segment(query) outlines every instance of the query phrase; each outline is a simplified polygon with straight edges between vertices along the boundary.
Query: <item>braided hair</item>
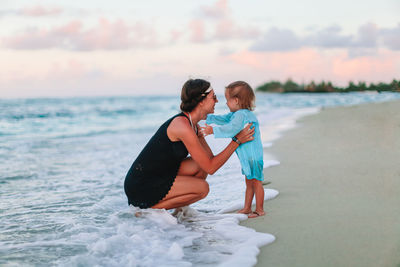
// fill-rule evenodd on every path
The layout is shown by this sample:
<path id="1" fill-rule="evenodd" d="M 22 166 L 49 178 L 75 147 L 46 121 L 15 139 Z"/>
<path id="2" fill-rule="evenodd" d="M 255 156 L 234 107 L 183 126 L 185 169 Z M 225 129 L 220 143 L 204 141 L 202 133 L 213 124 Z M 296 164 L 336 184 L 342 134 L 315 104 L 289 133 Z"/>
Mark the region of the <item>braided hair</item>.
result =
<path id="1" fill-rule="evenodd" d="M 210 82 L 207 81 L 202 79 L 188 79 L 183 86 L 181 93 L 181 102 L 180 109 L 185 112 L 189 112 L 193 111 L 196 106 L 205 98 L 207 94 L 206 92 L 207 90 L 210 86 Z"/>

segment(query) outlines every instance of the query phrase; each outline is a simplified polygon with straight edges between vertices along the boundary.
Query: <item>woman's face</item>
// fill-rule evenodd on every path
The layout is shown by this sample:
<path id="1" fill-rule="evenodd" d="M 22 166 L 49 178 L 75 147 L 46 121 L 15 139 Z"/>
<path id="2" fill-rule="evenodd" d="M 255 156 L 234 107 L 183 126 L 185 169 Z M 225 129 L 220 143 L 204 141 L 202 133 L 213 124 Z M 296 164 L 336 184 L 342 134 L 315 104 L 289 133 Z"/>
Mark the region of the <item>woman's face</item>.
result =
<path id="1" fill-rule="evenodd" d="M 217 96 L 215 94 L 214 90 L 211 90 L 208 94 L 203 101 L 204 101 L 204 106 L 206 113 L 207 114 L 214 113 L 215 104 L 218 102 Z"/>

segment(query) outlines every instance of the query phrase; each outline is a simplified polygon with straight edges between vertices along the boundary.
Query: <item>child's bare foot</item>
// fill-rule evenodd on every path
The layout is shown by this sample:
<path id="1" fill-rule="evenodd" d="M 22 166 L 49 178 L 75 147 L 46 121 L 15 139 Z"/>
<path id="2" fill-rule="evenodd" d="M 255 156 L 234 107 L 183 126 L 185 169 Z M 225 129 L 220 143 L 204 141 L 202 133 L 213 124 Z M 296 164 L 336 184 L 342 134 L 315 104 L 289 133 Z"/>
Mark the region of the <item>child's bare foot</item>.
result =
<path id="1" fill-rule="evenodd" d="M 265 214 L 266 213 L 262 210 L 263 211 L 255 211 L 248 215 L 248 218 L 255 218 L 260 216 L 264 216 Z"/>
<path id="2" fill-rule="evenodd" d="M 240 210 L 236 212 L 239 213 L 244 214 L 248 214 L 252 213 L 252 210 L 250 209 L 242 208 L 244 209 L 240 209 Z"/>

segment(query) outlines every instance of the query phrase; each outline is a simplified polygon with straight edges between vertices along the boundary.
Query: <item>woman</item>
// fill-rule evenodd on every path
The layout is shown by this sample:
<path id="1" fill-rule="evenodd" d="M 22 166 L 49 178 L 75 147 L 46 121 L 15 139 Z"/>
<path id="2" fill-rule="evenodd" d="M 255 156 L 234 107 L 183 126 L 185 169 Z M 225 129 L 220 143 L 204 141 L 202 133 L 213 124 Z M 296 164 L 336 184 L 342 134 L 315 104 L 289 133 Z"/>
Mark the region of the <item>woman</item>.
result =
<path id="1" fill-rule="evenodd" d="M 181 94 L 181 113 L 174 116 L 165 122 L 158 130 L 146 145 L 132 165 L 126 176 L 124 186 L 125 192 L 128 198 L 128 203 L 134 206 L 142 208 L 171 209 L 186 206 L 206 197 L 209 191 L 209 186 L 205 180 L 208 174 L 213 174 L 225 163 L 239 145 L 253 139 L 254 130 L 251 130 L 249 125 L 237 134 L 225 149 L 217 155 L 214 156 L 203 136 L 198 133 L 198 122 L 206 118 L 208 114 L 213 113 L 215 105 L 218 101 L 216 96 L 209 82 L 201 79 L 190 79 L 184 84 Z M 189 152 L 192 157 L 187 157 Z"/>

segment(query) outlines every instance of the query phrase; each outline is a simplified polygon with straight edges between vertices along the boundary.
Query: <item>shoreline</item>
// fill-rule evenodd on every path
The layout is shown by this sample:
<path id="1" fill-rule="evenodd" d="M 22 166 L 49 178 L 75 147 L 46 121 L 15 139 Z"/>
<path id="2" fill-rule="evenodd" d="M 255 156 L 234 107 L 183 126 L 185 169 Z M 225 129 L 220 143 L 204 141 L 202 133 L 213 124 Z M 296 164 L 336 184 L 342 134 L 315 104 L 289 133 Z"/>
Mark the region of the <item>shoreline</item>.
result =
<path id="1" fill-rule="evenodd" d="M 265 179 L 272 182 L 265 187 L 276 189 L 280 192 L 278 197 L 265 203 L 266 216 L 243 221 L 241 225 L 274 235 L 277 241 L 261 248 L 256 266 L 397 266 L 400 262 L 400 228 L 397 224 L 400 220 L 400 125 L 400 101 L 390 101 L 381 103 L 372 103 L 343 107 L 323 108 L 319 113 L 304 117 L 297 121 L 298 127 L 284 132 L 282 137 L 275 141 L 273 146 L 263 150 L 277 157 L 282 164 L 265 169 Z"/>

